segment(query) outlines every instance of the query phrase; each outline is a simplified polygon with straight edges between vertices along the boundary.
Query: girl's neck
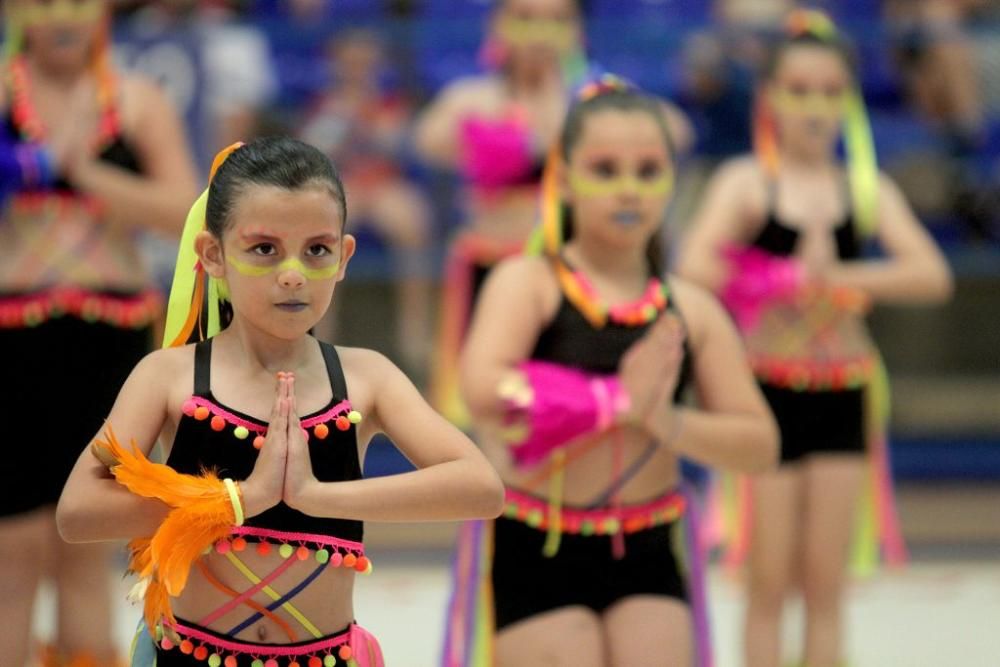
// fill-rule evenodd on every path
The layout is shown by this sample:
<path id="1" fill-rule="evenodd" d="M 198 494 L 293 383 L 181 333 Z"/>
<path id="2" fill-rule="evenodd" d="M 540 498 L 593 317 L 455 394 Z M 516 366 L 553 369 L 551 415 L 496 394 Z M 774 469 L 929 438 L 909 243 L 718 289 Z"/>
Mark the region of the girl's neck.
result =
<path id="1" fill-rule="evenodd" d="M 590 241 L 580 238 L 575 238 L 567 245 L 564 251 L 565 255 L 574 268 L 583 270 L 585 274 L 595 275 L 613 280 L 646 280 L 649 276 L 649 266 L 645 247 L 623 249 L 619 248 L 613 249 L 598 241 Z"/>
<path id="2" fill-rule="evenodd" d="M 311 336 L 304 335 L 294 340 L 280 339 L 254 328 L 238 318 L 234 318 L 233 322 L 222 332 L 217 337 L 233 348 L 239 353 L 251 374 L 260 371 L 275 373 L 282 371 L 295 371 L 307 365 L 311 349 L 315 344 Z"/>
<path id="3" fill-rule="evenodd" d="M 515 98 L 534 96 L 541 96 L 552 91 L 561 91 L 563 87 L 561 73 L 556 69 L 545 67 L 533 67 L 510 65 L 507 74 L 507 83 L 511 96 Z"/>
<path id="4" fill-rule="evenodd" d="M 781 147 L 781 162 L 797 169 L 812 171 L 826 171 L 835 165 L 835 159 L 831 149 L 787 145 Z"/>
<path id="5" fill-rule="evenodd" d="M 87 74 L 87 64 L 83 63 L 79 66 L 58 66 L 48 63 L 26 52 L 24 59 L 29 77 L 35 86 L 41 85 L 48 88 L 68 91 L 74 88 Z"/>

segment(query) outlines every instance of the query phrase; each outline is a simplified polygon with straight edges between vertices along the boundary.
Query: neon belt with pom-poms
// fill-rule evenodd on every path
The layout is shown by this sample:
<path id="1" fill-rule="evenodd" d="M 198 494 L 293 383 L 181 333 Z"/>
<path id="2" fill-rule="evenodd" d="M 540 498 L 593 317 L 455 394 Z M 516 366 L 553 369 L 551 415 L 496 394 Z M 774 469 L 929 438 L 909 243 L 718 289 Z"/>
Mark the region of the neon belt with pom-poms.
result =
<path id="1" fill-rule="evenodd" d="M 87 322 L 108 324 L 121 329 L 142 328 L 150 324 L 161 311 L 164 300 L 158 291 L 150 290 L 125 295 L 91 290 L 74 287 L 58 287 L 31 293 L 11 295 L 0 295 L 0 329 L 30 328 L 61 317 L 74 317 Z"/>
<path id="2" fill-rule="evenodd" d="M 157 644 L 161 650 L 170 651 L 176 650 L 197 660 L 205 662 L 209 667 L 384 667 L 384 659 L 377 641 L 368 631 L 356 624 L 341 632 L 311 641 L 286 645 L 253 643 L 238 641 L 197 625 L 180 621 L 165 631 L 157 629 Z"/>
<path id="3" fill-rule="evenodd" d="M 622 505 L 618 507 L 604 507 L 591 509 L 562 506 L 559 511 L 562 532 L 587 536 L 612 536 L 620 532 L 632 533 L 673 522 L 684 514 L 687 502 L 681 492 L 672 492 L 649 502 L 637 505 Z M 549 530 L 551 508 L 548 500 L 507 488 L 504 515 L 541 531 Z"/>

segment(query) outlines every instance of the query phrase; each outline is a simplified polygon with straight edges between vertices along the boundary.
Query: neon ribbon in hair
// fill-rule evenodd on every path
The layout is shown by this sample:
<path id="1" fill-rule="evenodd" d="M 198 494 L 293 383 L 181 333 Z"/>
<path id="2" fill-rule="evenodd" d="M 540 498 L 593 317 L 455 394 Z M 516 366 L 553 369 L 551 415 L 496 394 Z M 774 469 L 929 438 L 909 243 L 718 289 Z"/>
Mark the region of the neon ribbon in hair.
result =
<path id="1" fill-rule="evenodd" d="M 193 335 L 197 332 L 197 340 L 203 340 L 216 335 L 220 329 L 220 306 L 221 298 L 219 281 L 207 275 L 196 253 L 195 240 L 200 232 L 206 230 L 205 219 L 209 189 L 207 187 L 193 204 L 187 216 L 180 243 L 168 305 L 163 343 L 163 347 L 177 347 L 187 344 Z M 209 183 L 226 158 L 241 146 L 243 142 L 236 142 L 216 154 L 210 173 Z M 208 315 L 207 329 L 201 326 L 202 309 L 206 293 L 208 297 L 207 309 Z"/>

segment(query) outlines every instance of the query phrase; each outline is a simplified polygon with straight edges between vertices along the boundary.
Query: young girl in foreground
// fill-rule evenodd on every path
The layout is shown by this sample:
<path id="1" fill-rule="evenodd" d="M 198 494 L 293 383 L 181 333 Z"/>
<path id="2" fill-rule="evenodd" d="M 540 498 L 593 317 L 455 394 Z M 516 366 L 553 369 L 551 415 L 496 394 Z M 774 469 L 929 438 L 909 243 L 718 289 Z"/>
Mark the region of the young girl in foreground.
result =
<path id="1" fill-rule="evenodd" d="M 782 433 L 782 455 L 779 469 L 753 477 L 745 502 L 749 500 L 749 602 L 745 630 L 746 667 L 777 667 L 781 664 L 780 625 L 785 598 L 795 588 L 802 589 L 805 611 L 805 664 L 809 667 L 842 666 L 843 594 L 856 508 L 866 471 L 866 448 L 883 483 L 875 485 L 881 510 L 876 517 L 884 536 L 880 545 L 887 559 L 899 559 L 903 548 L 893 521 L 884 444 L 870 433 L 879 420 L 870 400 L 879 381 L 877 354 L 862 321 L 870 302 L 933 302 L 948 297 L 951 281 L 947 265 L 890 179 L 877 173 L 857 84 L 845 47 L 831 23 L 819 13 L 807 12 L 793 14 L 788 38 L 776 49 L 764 86 L 758 117 L 758 155 L 725 164 L 714 178 L 687 241 L 680 268 L 683 275 L 721 293 L 744 332 L 752 364 Z M 883 259 L 862 259 L 862 244 L 873 235 L 888 255 Z M 848 164 L 840 164 L 835 150 L 843 128 Z"/>
<path id="2" fill-rule="evenodd" d="M 687 501 L 679 492 L 678 456 L 746 471 L 768 469 L 777 457 L 777 432 L 746 363 L 737 334 L 715 299 L 682 280 L 663 278 L 658 233 L 674 182 L 675 165 L 660 103 L 630 89 L 612 76 L 586 86 L 571 110 L 546 175 L 543 220 L 545 256 L 525 256 L 502 262 L 485 283 L 463 354 L 463 387 L 483 445 L 507 486 L 507 514 L 488 525 L 475 526 L 485 550 L 483 561 L 460 547 L 457 563 L 459 583 L 450 618 L 445 665 L 492 665 L 533 665 L 563 665 L 575 667 L 691 665 L 695 651 L 692 606 L 699 603 L 671 543 Z M 495 627 L 472 627 L 462 614 L 476 603 L 470 590 L 483 583 L 493 591 L 479 598 L 481 618 L 495 620 Z M 679 407 L 676 399 L 689 381 L 696 387 L 700 408 Z M 711 664 L 704 641 L 696 648 L 700 665 Z"/>
<path id="3" fill-rule="evenodd" d="M 60 501 L 57 518 L 63 537 L 72 542 L 133 539 L 131 568 L 142 577 L 136 593 L 145 593 L 145 629 L 135 642 L 134 666 L 308 667 L 382 664 L 377 642 L 353 622 L 352 593 L 355 572 L 370 569 L 362 544 L 363 520 L 420 521 L 496 516 L 503 491 L 495 473 L 467 438 L 435 413 L 391 361 L 372 351 L 323 345 L 307 333 L 324 314 L 355 248 L 353 237 L 343 233 L 347 204 L 341 183 L 326 156 L 300 141 L 265 139 L 237 148 L 222 164 L 189 216 L 170 305 L 191 313 L 186 323 L 169 316 L 166 343 L 179 346 L 200 323 L 202 292 L 209 293 L 208 335 L 201 343 L 155 351 L 134 368 L 108 418 L 108 428 L 79 459 Z M 375 433 L 386 432 L 419 469 L 396 477 L 363 480 L 361 471 L 366 444 Z M 218 335 L 216 293 L 221 286 L 231 306 L 231 321 Z M 158 440 L 165 447 L 166 465 L 150 464 L 144 457 Z"/>

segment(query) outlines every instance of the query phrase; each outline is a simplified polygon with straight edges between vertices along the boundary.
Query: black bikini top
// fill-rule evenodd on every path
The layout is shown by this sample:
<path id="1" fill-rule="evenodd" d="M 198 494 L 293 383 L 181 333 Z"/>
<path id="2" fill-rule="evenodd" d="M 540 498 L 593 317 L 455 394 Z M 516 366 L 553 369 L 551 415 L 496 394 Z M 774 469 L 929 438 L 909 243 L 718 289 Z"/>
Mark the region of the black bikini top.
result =
<path id="1" fill-rule="evenodd" d="M 777 214 L 777 184 L 772 181 L 769 185 L 769 202 L 766 222 L 751 245 L 774 255 L 785 257 L 790 256 L 794 253 L 801 234 L 799 230 L 784 223 Z M 843 261 L 859 258 L 861 249 L 850 206 L 844 220 L 832 229 L 836 245 L 838 258 Z"/>
<path id="2" fill-rule="evenodd" d="M 211 392 L 211 368 L 212 338 L 196 344 L 194 370 L 194 395 L 185 402 L 173 445 L 166 464 L 181 473 L 198 474 L 207 469 L 214 470 L 218 475 L 238 481 L 246 479 L 252 471 L 267 430 L 267 423 L 219 403 Z M 307 433 L 313 471 L 318 481 L 329 482 L 362 479 L 356 435 L 356 424 L 360 419 L 348 400 L 346 383 L 337 352 L 333 346 L 319 342 L 329 377 L 332 394 L 331 400 L 323 409 L 301 418 L 302 427 Z M 246 521 L 245 526 L 270 531 L 318 535 L 359 542 L 363 540 L 363 521 L 309 516 L 282 503 Z"/>
<path id="3" fill-rule="evenodd" d="M 668 297 L 653 319 L 640 324 L 623 324 L 610 319 L 600 328 L 595 328 L 561 289 L 560 304 L 554 317 L 541 332 L 530 356 L 533 360 L 546 361 L 579 369 L 589 373 L 609 375 L 616 373 L 621 359 L 630 346 L 640 339 L 662 313 L 671 310 L 679 316 L 674 300 Z M 690 348 L 685 340 L 683 358 L 675 394 L 675 399 L 679 400 L 691 378 L 692 373 Z"/>

